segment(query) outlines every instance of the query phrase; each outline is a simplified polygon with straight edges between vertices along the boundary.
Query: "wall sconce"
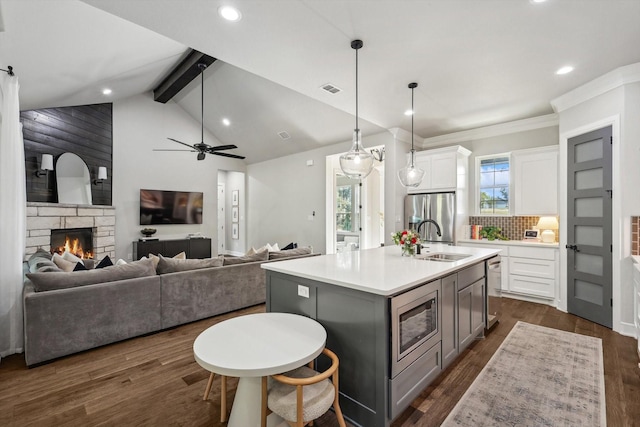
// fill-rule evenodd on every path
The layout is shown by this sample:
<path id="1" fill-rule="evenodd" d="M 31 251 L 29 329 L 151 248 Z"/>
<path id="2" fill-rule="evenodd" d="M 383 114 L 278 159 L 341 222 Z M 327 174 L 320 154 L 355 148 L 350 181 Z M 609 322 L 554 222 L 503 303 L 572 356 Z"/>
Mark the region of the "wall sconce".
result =
<path id="1" fill-rule="evenodd" d="M 541 234 L 541 241 L 545 243 L 555 243 L 555 232 L 552 230 L 556 230 L 560 227 L 556 217 L 540 217 L 537 227 L 539 230 L 543 230 Z"/>
<path id="2" fill-rule="evenodd" d="M 107 180 L 107 171 L 106 167 L 100 166 L 98 169 L 98 177 L 93 181 L 93 185 L 102 184 L 104 180 Z"/>
<path id="3" fill-rule="evenodd" d="M 41 161 L 40 170 L 37 170 L 34 174 L 38 177 L 46 176 L 48 175 L 48 171 L 50 171 L 54 170 L 53 161 L 53 155 L 49 154 L 43 154 L 42 157 Z"/>

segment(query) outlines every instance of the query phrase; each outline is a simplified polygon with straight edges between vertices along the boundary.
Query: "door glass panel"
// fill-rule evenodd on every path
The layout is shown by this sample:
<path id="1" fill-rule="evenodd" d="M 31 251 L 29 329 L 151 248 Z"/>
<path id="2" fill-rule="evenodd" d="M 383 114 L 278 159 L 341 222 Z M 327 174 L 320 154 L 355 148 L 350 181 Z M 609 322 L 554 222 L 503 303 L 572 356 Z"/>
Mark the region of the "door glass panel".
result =
<path id="1" fill-rule="evenodd" d="M 575 293 L 574 297 L 590 303 L 602 306 L 603 291 L 601 286 L 597 284 L 585 281 L 579 280 L 575 280 Z"/>
<path id="2" fill-rule="evenodd" d="M 603 158 L 603 148 L 602 144 L 603 140 L 601 138 L 592 141 L 584 142 L 586 143 L 577 144 L 574 151 L 575 159 L 575 163 L 579 163 Z"/>
<path id="3" fill-rule="evenodd" d="M 602 168 L 594 168 L 596 169 L 591 169 L 579 171 L 575 172 L 575 190 L 582 190 L 599 188 L 603 188 L 603 172 Z"/>
<path id="4" fill-rule="evenodd" d="M 602 198 L 585 198 L 575 199 L 575 216 L 584 218 L 587 217 L 603 217 L 603 202 Z"/>
<path id="5" fill-rule="evenodd" d="M 580 225 L 574 227 L 575 233 L 575 241 L 577 245 L 603 246 L 603 231 L 602 227 L 598 226 L 584 226 Z"/>
<path id="6" fill-rule="evenodd" d="M 584 253 L 580 252 L 575 252 L 575 262 L 574 267 L 575 271 L 594 275 L 599 276 L 603 276 L 603 260 L 602 256 Z"/>

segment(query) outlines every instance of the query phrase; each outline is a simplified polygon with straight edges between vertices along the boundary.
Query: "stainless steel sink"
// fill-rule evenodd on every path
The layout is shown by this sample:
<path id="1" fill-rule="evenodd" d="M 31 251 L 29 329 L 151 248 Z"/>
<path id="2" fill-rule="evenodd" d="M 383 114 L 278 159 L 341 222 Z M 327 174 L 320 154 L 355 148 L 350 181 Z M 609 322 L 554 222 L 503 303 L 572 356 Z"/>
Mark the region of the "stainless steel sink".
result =
<path id="1" fill-rule="evenodd" d="M 451 262 L 458 261 L 472 256 L 468 254 L 446 253 L 427 253 L 429 254 L 420 255 L 415 258 L 432 261 Z"/>

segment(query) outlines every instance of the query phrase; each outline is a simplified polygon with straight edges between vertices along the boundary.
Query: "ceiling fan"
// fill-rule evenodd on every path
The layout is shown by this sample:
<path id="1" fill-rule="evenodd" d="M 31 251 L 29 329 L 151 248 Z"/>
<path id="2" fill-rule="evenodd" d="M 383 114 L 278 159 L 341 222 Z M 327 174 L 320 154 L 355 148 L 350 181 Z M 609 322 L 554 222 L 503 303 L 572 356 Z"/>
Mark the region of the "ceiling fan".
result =
<path id="1" fill-rule="evenodd" d="M 201 142 L 196 144 L 191 145 L 169 137 L 167 138 L 170 140 L 190 148 L 191 150 L 159 149 L 154 149 L 154 151 L 189 151 L 198 153 L 197 158 L 199 160 L 205 159 L 206 154 L 210 154 L 239 159 L 245 159 L 245 156 L 243 156 L 221 152 L 223 151 L 237 148 L 237 145 L 222 145 L 214 146 L 204 143 L 204 70 L 208 65 L 199 62 L 198 67 L 201 71 L 202 82 L 201 85 Z"/>

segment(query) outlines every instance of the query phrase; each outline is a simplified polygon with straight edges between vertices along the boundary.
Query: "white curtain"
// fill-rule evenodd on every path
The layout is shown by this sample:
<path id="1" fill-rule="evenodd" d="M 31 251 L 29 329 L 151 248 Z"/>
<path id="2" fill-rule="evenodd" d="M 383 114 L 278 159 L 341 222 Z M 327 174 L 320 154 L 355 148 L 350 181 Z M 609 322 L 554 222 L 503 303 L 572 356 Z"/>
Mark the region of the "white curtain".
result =
<path id="1" fill-rule="evenodd" d="M 17 76 L 11 76 L 4 72 L 0 72 L 0 358 L 23 351 L 23 322 L 22 291 L 23 287 L 22 264 L 25 255 L 26 225 L 26 196 L 24 147 L 21 124 L 19 120 L 19 86 Z"/>

